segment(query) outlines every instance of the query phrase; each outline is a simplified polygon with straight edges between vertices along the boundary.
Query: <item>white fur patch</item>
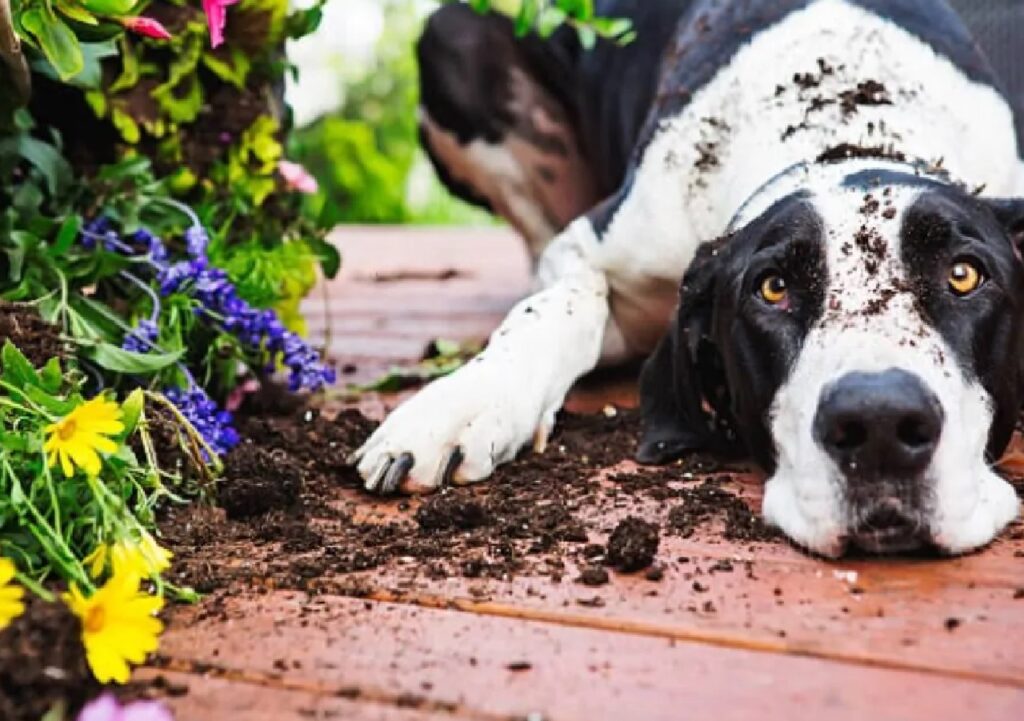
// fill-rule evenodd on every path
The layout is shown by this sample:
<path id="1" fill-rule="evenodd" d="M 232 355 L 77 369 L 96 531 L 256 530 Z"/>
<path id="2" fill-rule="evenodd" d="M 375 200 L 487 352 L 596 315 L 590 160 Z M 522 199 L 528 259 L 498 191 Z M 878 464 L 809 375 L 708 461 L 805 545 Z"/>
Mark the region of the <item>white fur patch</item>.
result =
<path id="1" fill-rule="evenodd" d="M 828 271 L 824 314 L 809 332 L 789 378 L 777 393 L 770 417 L 778 458 L 777 472 L 767 482 L 763 515 L 802 545 L 830 557 L 843 552 L 849 527 L 854 521 L 847 507 L 843 473 L 813 438 L 813 424 L 823 389 L 849 373 L 901 369 L 916 375 L 940 402 L 946 419 L 938 446 L 924 479 L 931 501 L 925 511 L 929 529 L 937 546 L 957 554 L 986 543 L 1018 514 L 1018 502 L 1011 486 L 992 472 L 983 458 L 993 415 L 990 397 L 975 379 L 964 377 L 956 358 L 936 329 L 922 317 L 901 258 L 900 229 L 904 210 L 912 205 L 920 190 L 903 187 L 880 188 L 865 198 L 863 190 L 844 189 L 835 184 L 811 186 L 813 204 L 823 220 Z"/>

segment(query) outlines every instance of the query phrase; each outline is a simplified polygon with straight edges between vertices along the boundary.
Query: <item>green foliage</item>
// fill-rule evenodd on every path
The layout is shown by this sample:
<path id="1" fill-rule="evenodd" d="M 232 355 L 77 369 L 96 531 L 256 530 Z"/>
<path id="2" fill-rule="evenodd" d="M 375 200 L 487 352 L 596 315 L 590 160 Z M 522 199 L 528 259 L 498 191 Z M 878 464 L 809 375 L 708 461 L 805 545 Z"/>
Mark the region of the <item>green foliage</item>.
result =
<path id="1" fill-rule="evenodd" d="M 416 387 L 435 379 L 452 373 L 481 352 L 482 347 L 475 343 L 462 344 L 456 341 L 435 338 L 431 343 L 426 357 L 415 365 L 402 367 L 394 366 L 381 376 L 370 383 L 356 388 L 359 391 L 397 392 L 412 387 Z"/>
<path id="2" fill-rule="evenodd" d="M 81 359 L 101 372 L 109 385 L 144 382 L 153 389 L 183 385 L 181 363 L 185 363 L 222 393 L 231 389 L 240 363 L 259 370 L 266 361 L 251 349 L 243 348 L 208 322 L 198 322 L 191 297 L 172 295 L 158 314 L 159 350 L 143 354 L 126 351 L 119 346 L 136 321 L 154 314 L 154 290 L 137 279 L 148 271 L 146 256 L 128 257 L 121 253 L 87 248 L 79 240 L 85 217 L 103 215 L 126 238 L 143 226 L 161 235 L 180 253 L 184 247 L 182 233 L 192 220 L 167 199 L 167 182 L 155 180 L 149 160 L 139 157 L 105 168 L 88 183 L 76 178 L 56 147 L 36 139 L 26 131 L 0 141 L 0 207 L 7 208 L 0 215 L 0 298 L 32 303 L 69 338 Z M 225 268 L 243 297 L 256 307 L 281 309 L 295 331 L 304 330 L 297 306 L 316 281 L 316 264 L 323 258 L 336 271 L 338 258 L 329 256 L 332 248 L 313 245 L 300 233 L 289 235 L 269 224 L 246 224 L 251 215 L 240 214 L 221 221 L 221 231 L 213 238 L 208 252 L 213 262 Z M 204 208 L 215 217 L 225 206 L 215 200 Z M 254 152 L 258 159 L 265 152 L 256 141 Z"/>
<path id="3" fill-rule="evenodd" d="M 385 7 L 385 30 L 378 41 L 373 62 L 369 67 L 350 70 L 345 85 L 345 102 L 337 112 L 292 135 L 291 154 L 318 178 L 322 191 L 308 204 L 323 225 L 331 225 L 341 222 L 406 222 L 411 216 L 406 204 L 406 181 L 417 153 L 416 127 L 417 71 L 412 45 L 421 25 L 413 0 L 390 0 Z"/>
<path id="4" fill-rule="evenodd" d="M 590 49 L 601 38 L 623 44 L 631 42 L 635 37 L 631 21 L 625 18 L 607 18 L 596 15 L 594 0 L 441 0 L 445 2 L 465 1 L 478 12 L 497 11 L 514 18 L 516 31 L 521 36 L 533 31 L 546 38 L 565 23 L 575 27 L 584 47 Z"/>
<path id="5" fill-rule="evenodd" d="M 56 358 L 37 371 L 10 341 L 2 348 L 0 382 L 0 556 L 14 559 L 27 582 L 41 582 L 58 579 L 75 582 L 81 589 L 91 589 L 94 581 L 86 568 L 86 560 L 95 550 L 124 540 L 146 538 L 154 523 L 155 505 L 162 499 L 176 499 L 171 487 L 180 483 L 179 476 L 160 470 L 148 427 L 152 405 L 166 403 L 156 395 L 148 399 L 140 390 L 130 394 L 118 408 L 122 430 L 108 435 L 116 451 L 102 454 L 100 474 L 91 477 L 76 466 L 74 475 L 66 477 L 45 448 L 47 441 L 61 430 L 53 426 L 84 404 L 80 374 L 63 372 Z"/>
<path id="6" fill-rule="evenodd" d="M 409 184 L 428 162 L 419 148 L 417 124 L 418 70 L 413 48 L 423 22 L 416 0 L 386 0 L 384 32 L 378 41 L 372 60 L 364 67 L 349 66 L 339 80 L 344 86 L 344 104 L 335 112 L 292 134 L 288 152 L 316 176 L 321 190 L 307 202 L 307 211 L 324 226 L 347 222 L 392 223 L 493 223 L 488 215 L 448 195 L 431 173 L 416 198 Z"/>

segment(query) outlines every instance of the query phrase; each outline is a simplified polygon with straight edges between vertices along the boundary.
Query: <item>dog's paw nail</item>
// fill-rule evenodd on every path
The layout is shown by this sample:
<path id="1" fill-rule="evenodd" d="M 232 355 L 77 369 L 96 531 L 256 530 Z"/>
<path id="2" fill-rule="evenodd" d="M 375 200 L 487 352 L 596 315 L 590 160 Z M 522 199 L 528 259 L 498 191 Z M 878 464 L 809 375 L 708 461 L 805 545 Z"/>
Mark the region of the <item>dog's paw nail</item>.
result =
<path id="1" fill-rule="evenodd" d="M 406 452 L 398 456 L 390 465 L 383 477 L 376 491 L 379 495 L 386 496 L 394 494 L 415 464 L 414 456 L 410 453 Z"/>
<path id="2" fill-rule="evenodd" d="M 437 486 L 439 489 L 451 484 L 456 471 L 464 459 L 465 455 L 461 447 L 456 446 L 449 452 L 440 465 Z"/>

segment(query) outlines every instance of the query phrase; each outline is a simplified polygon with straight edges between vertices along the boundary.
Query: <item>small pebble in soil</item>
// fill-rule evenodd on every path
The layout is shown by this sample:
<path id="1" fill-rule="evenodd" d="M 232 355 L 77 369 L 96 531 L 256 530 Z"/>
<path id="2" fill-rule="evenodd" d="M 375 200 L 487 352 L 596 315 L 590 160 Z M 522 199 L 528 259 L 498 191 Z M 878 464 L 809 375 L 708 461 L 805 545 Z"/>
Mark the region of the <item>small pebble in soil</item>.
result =
<path id="1" fill-rule="evenodd" d="M 660 542 L 658 527 L 639 518 L 631 516 L 620 522 L 611 533 L 607 547 L 607 560 L 610 565 L 624 572 L 638 571 L 650 566 L 653 561 Z"/>
<path id="2" fill-rule="evenodd" d="M 579 576 L 579 582 L 587 586 L 600 586 L 609 583 L 609 573 L 603 568 L 595 566 L 591 566 L 584 569 Z"/>
<path id="3" fill-rule="evenodd" d="M 511 671 L 519 672 L 522 671 L 526 671 L 532 669 L 532 663 L 524 660 L 514 661 L 508 664 L 507 664 L 506 668 Z"/>
<path id="4" fill-rule="evenodd" d="M 963 622 L 959 619 L 954 617 L 950 617 L 945 620 L 944 625 L 947 631 L 951 632 L 957 629 Z"/>
<path id="5" fill-rule="evenodd" d="M 1013 598 L 1016 600 L 1024 599 L 1024 588 L 1017 588 L 1013 594 Z"/>

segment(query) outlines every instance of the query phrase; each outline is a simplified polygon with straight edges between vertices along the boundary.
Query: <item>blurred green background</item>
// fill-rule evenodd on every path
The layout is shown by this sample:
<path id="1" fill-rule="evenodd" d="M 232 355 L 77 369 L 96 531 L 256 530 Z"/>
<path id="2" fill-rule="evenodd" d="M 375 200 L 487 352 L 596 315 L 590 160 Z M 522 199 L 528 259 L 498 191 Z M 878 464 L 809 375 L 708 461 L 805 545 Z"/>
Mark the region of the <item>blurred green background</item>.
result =
<path id="1" fill-rule="evenodd" d="M 490 215 L 451 196 L 440 183 L 418 143 L 416 117 L 418 82 L 414 46 L 426 17 L 436 4 L 427 0 L 332 0 L 326 6 L 324 20 L 317 34 L 289 45 L 289 55 L 299 67 L 298 81 L 288 82 L 287 97 L 294 110 L 297 129 L 290 140 L 288 156 L 304 165 L 318 180 L 320 192 L 306 199 L 310 209 L 326 225 L 341 223 L 388 223 L 477 225 L 497 222 Z"/>

